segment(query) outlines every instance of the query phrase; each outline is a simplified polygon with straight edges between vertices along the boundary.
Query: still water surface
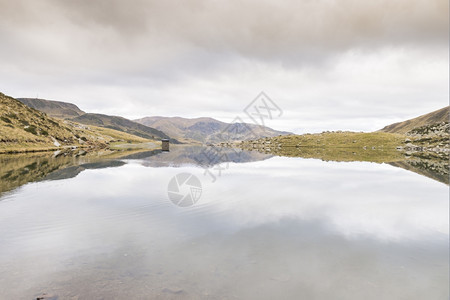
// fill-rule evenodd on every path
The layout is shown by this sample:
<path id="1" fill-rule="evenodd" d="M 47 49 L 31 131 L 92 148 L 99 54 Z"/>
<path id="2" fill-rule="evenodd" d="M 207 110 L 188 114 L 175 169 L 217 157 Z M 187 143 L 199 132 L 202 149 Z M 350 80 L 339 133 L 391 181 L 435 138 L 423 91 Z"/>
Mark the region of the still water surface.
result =
<path id="1" fill-rule="evenodd" d="M 218 170 L 210 169 L 217 177 L 215 182 L 195 160 L 203 148 L 177 148 L 169 153 L 151 152 L 96 164 L 74 165 L 57 170 L 39 179 L 3 193 L 0 197 L 0 299 L 34 299 L 46 292 L 48 299 L 364 299 L 447 299 L 449 292 L 449 190 L 446 184 L 391 165 L 365 162 L 327 162 L 314 159 L 275 157 L 258 153 L 246 153 L 232 159 L 218 177 Z M 191 173 L 202 182 L 202 193 L 197 203 L 190 207 L 178 207 L 168 199 L 168 182 L 179 173 Z"/>

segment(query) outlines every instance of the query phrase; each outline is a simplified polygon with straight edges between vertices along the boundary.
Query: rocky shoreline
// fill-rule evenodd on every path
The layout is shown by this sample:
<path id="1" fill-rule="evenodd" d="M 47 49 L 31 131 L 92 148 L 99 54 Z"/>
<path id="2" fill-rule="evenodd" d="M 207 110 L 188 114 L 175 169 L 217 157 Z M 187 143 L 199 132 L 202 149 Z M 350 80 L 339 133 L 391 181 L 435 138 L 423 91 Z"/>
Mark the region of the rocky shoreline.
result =
<path id="1" fill-rule="evenodd" d="M 256 150 L 275 154 L 283 148 L 335 148 L 353 150 L 351 149 L 374 150 L 395 150 L 403 152 L 407 155 L 420 152 L 427 153 L 443 158 L 450 156 L 450 146 L 449 142 L 450 130 L 450 126 L 448 122 L 444 122 L 437 124 L 429 125 L 416 128 L 403 135 L 395 135 L 395 138 L 391 141 L 384 143 L 382 137 L 375 137 L 374 133 L 360 133 L 344 132 L 340 131 L 336 132 L 326 132 L 319 134 L 307 134 L 299 136 L 289 136 L 242 141 L 237 142 L 233 141 L 214 144 L 214 146 L 229 147 L 239 148 L 245 150 Z M 339 140 L 342 135 L 345 139 L 343 141 Z M 363 141 L 364 136 L 368 137 Z"/>

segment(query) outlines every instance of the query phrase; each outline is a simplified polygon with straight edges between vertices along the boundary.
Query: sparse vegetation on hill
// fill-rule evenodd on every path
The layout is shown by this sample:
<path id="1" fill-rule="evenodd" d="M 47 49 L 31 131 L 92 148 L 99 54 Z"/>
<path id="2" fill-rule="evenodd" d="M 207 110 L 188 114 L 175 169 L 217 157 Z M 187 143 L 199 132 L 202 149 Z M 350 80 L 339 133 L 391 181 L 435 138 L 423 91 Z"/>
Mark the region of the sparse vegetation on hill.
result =
<path id="1" fill-rule="evenodd" d="M 402 143 L 404 139 L 403 135 L 392 134 L 380 132 L 369 133 L 357 132 L 341 132 L 326 132 L 315 134 L 294 135 L 280 136 L 272 138 L 265 138 L 252 141 L 245 141 L 240 143 L 247 147 L 256 147 L 261 146 L 270 148 L 285 147 L 304 148 L 302 147 L 315 148 L 354 148 L 361 149 L 365 148 L 388 149 L 395 149 L 398 145 Z"/>
<path id="2" fill-rule="evenodd" d="M 312 134 L 281 136 L 273 138 L 266 138 L 253 141 L 244 141 L 233 145 L 248 150 L 254 150 L 277 155 L 294 157 L 317 158 L 324 160 L 345 161 L 361 161 L 388 162 L 401 160 L 404 155 L 395 149 L 400 144 L 404 143 L 404 136 L 400 135 L 378 132 L 373 133 L 343 132 L 324 132 L 317 134 Z"/>
<path id="3" fill-rule="evenodd" d="M 406 134 L 407 132 L 419 127 L 435 124 L 446 122 L 449 122 L 449 106 L 443 108 L 433 112 L 411 119 L 405 121 L 392 124 L 385 127 L 378 131 L 393 133 Z"/>
<path id="4" fill-rule="evenodd" d="M 56 119 L 49 117 L 44 113 L 29 107 L 17 100 L 0 93 L 0 153 L 53 150 L 57 150 L 66 147 L 74 147 L 105 148 L 110 143 L 119 140 L 125 142 L 146 142 L 148 139 L 143 138 L 110 129 L 100 128 L 93 126 L 86 126 L 73 122 Z"/>
<path id="5" fill-rule="evenodd" d="M 237 146 L 244 149 L 254 149 L 285 156 L 317 157 L 324 159 L 332 159 L 339 152 L 339 160 L 353 160 L 357 157 L 361 160 L 365 160 L 368 153 L 360 150 L 381 150 L 376 154 L 382 154 L 382 161 L 390 161 L 399 156 L 394 153 L 401 151 L 409 155 L 419 152 L 427 152 L 427 156 L 431 156 L 441 159 L 448 159 L 450 151 L 449 140 L 450 126 L 448 121 L 449 107 L 413 119 L 387 126 L 383 130 L 369 133 L 345 132 L 325 132 L 318 134 L 290 135 L 246 141 L 238 143 L 221 143 L 226 146 Z M 375 151 L 369 155 L 372 162 Z M 411 127 L 419 124 L 421 126 Z"/>
<path id="6" fill-rule="evenodd" d="M 170 137 L 163 132 L 154 128 L 140 124 L 122 117 L 116 116 L 112 116 L 101 114 L 86 113 L 73 104 L 65 102 L 28 98 L 19 98 L 18 100 L 30 107 L 43 112 L 52 117 L 68 120 L 82 124 L 112 129 L 141 137 L 147 139 L 170 139 Z M 178 140 L 172 139 L 172 143 L 178 143 Z"/>

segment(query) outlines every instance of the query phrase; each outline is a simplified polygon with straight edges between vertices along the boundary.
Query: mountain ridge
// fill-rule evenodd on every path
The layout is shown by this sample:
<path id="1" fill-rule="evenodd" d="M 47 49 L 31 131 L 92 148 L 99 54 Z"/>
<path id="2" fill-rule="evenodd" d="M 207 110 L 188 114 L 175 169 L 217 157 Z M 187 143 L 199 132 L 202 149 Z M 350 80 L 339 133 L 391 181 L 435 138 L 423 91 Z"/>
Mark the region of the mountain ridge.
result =
<path id="1" fill-rule="evenodd" d="M 73 121 L 81 124 L 101 127 L 115 130 L 147 139 L 170 139 L 174 143 L 180 143 L 175 139 L 171 139 L 168 135 L 161 131 L 151 127 L 140 124 L 119 116 L 112 116 L 104 114 L 90 113 L 85 112 L 76 105 L 72 103 L 60 101 L 34 98 L 16 98 L 21 102 L 27 106 L 43 112 L 52 117 Z"/>
<path id="2" fill-rule="evenodd" d="M 290 132 L 278 131 L 268 127 L 245 123 L 228 123 L 220 121 L 210 117 L 185 118 L 177 116 L 173 117 L 156 116 L 143 118 L 135 120 L 130 120 L 120 116 L 114 116 L 103 114 L 86 112 L 80 109 L 77 105 L 67 102 L 34 98 L 18 98 L 19 101 L 32 108 L 36 109 L 45 113 L 52 117 L 68 120 L 86 125 L 95 126 L 112 129 L 143 138 L 150 139 L 168 139 L 173 143 L 199 143 L 204 144 L 234 140 L 246 140 L 252 138 L 271 137 L 282 135 L 291 134 Z"/>
<path id="3" fill-rule="evenodd" d="M 78 106 L 72 103 L 60 101 L 50 100 L 35 98 L 17 98 L 15 99 L 34 109 L 45 112 L 49 116 L 63 119 L 70 116 L 74 117 L 79 116 L 85 113 L 85 112 L 81 110 Z"/>
<path id="4" fill-rule="evenodd" d="M 210 117 L 187 118 L 179 117 L 172 117 L 152 116 L 133 120 L 136 122 L 159 129 L 178 139 L 189 142 L 202 143 L 213 143 L 231 140 L 246 140 L 251 138 L 272 137 L 282 135 L 293 134 L 285 131 L 278 131 L 268 127 L 245 123 L 226 123 Z"/>
<path id="5" fill-rule="evenodd" d="M 125 118 L 118 116 L 113 116 L 101 114 L 93 113 L 87 113 L 70 119 L 76 122 L 88 125 L 91 125 L 108 128 L 124 132 L 138 136 L 143 138 L 152 139 L 158 138 L 163 139 L 171 139 L 168 135 L 161 131 L 157 129 L 137 123 Z M 178 141 L 173 138 L 171 142 L 178 143 Z"/>
<path id="6" fill-rule="evenodd" d="M 449 112 L 449 105 L 440 109 L 419 116 L 414 118 L 399 122 L 388 125 L 377 131 L 392 133 L 396 133 L 405 134 L 415 128 L 432 125 L 437 123 L 448 122 L 450 117 Z"/>

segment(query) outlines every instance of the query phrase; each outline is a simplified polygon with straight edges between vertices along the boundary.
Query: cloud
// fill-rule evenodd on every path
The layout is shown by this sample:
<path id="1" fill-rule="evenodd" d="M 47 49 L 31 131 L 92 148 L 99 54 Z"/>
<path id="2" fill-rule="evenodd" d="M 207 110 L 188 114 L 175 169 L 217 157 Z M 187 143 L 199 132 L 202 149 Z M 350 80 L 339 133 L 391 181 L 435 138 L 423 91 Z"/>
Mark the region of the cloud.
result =
<path id="1" fill-rule="evenodd" d="M 86 109 L 135 117 L 152 114 L 197 116 L 205 115 L 232 119 L 260 90 L 264 90 L 284 103 L 293 116 L 302 115 L 315 106 L 322 115 L 332 117 L 334 125 L 348 117 L 349 107 L 360 117 L 366 115 L 369 106 L 371 118 L 395 119 L 445 105 L 448 89 L 448 30 L 448 0 L 433 0 L 359 1 L 353 0 L 258 1 L 246 0 L 237 2 L 196 0 L 178 1 L 122 0 L 18 1 L 0 0 L 0 64 L 0 81 L 4 92 L 17 96 L 39 96 L 75 102 Z M 400 115 L 384 115 L 393 110 L 409 110 Z M 380 108 L 375 108 L 377 97 Z M 372 129 L 373 125 L 361 129 Z"/>
<path id="2" fill-rule="evenodd" d="M 83 1 L 22 1 L 1 1 L 2 21 L 3 35 L 19 33 L 27 38 L 24 42 L 29 42 L 44 59 L 72 59 L 74 64 L 84 61 L 102 66 L 108 63 L 124 64 L 122 68 L 146 65 L 154 66 L 167 60 L 189 57 L 189 53 L 207 52 L 220 53 L 236 53 L 245 57 L 309 63 L 315 59 L 357 47 L 374 47 L 387 45 L 420 44 L 446 44 L 448 39 L 448 1 L 442 0 L 357 1 L 353 0 L 333 1 L 329 0 L 315 1 L 256 1 L 250 0 L 240 1 L 238 5 L 232 2 L 198 0 L 182 1 L 146 1 L 142 0 L 124 1 L 117 0 Z M 17 37 L 9 39 L 21 42 Z"/>

